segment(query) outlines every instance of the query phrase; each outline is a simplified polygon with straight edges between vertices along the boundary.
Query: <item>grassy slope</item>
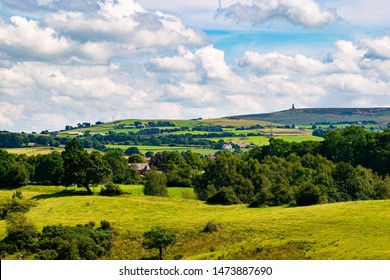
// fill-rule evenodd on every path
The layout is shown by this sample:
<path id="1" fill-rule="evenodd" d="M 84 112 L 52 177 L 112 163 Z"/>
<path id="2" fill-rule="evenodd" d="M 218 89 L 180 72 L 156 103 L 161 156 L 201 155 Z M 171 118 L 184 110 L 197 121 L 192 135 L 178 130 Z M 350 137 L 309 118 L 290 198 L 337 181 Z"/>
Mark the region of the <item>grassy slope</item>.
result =
<path id="1" fill-rule="evenodd" d="M 108 148 L 120 149 L 124 150 L 128 149 L 130 147 L 137 147 L 141 153 L 145 154 L 145 153 L 149 151 L 154 153 L 166 151 L 171 152 L 171 151 L 186 152 L 190 150 L 197 153 L 206 155 L 211 154 L 215 154 L 218 150 L 209 149 L 205 149 L 196 147 L 186 146 L 153 146 L 131 145 L 119 145 L 111 144 L 105 146 Z"/>
<path id="2" fill-rule="evenodd" d="M 167 227 L 178 233 L 179 241 L 177 245 L 167 250 L 166 254 L 169 259 L 176 257 L 187 259 L 361 259 L 390 259 L 390 201 L 374 201 L 333 204 L 294 208 L 283 207 L 250 209 L 244 205 L 228 206 L 210 206 L 200 201 L 183 198 L 182 191 L 186 192 L 184 197 L 192 197 L 189 189 L 170 189 L 173 198 L 146 197 L 141 195 L 142 186 L 126 187 L 133 194 L 115 198 L 81 195 L 77 191 L 62 193 L 63 187 L 22 187 L 23 195 L 28 199 L 34 197 L 38 202 L 38 206 L 31 209 L 27 215 L 39 228 L 51 224 L 73 225 L 93 221 L 97 223 L 102 220 L 111 221 L 116 229 L 121 233 L 115 243 L 111 253 L 107 258 L 112 259 L 138 259 L 144 257 L 149 257 L 151 253 L 143 250 L 140 245 L 142 232 L 156 225 Z M 211 234 L 201 233 L 201 229 L 209 221 L 213 221 L 221 225 L 221 229 L 216 233 Z M 0 221 L 0 238 L 5 236 L 5 221 Z M 11 196 L 12 191 L 0 190 L 0 198 Z"/>
<path id="3" fill-rule="evenodd" d="M 256 114 L 237 116 L 233 118 L 252 120 L 258 120 L 275 122 L 289 124 L 307 124 L 321 122 L 329 122 L 333 123 L 347 121 L 351 122 L 372 120 L 382 124 L 386 124 L 390 122 L 390 108 L 309 108 L 303 109 L 300 108 L 292 110 L 286 110 L 272 113 L 262 114 Z"/>

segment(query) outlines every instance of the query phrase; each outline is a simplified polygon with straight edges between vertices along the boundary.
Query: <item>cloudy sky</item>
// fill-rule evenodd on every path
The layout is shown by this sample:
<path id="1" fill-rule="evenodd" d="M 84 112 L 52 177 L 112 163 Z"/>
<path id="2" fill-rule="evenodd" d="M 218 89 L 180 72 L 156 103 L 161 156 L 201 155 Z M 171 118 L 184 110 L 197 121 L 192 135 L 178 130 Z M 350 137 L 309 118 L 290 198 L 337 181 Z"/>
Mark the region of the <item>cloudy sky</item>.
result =
<path id="1" fill-rule="evenodd" d="M 353 107 L 390 106 L 390 6 L 387 0 L 202 0 L 193 1 L 167 0 L 0 0 L 0 130 L 27 131 L 56 130 L 82 122 L 110 121 L 114 118 L 175 119 L 204 118 L 277 111 L 290 108 L 293 102 L 296 107 Z"/>

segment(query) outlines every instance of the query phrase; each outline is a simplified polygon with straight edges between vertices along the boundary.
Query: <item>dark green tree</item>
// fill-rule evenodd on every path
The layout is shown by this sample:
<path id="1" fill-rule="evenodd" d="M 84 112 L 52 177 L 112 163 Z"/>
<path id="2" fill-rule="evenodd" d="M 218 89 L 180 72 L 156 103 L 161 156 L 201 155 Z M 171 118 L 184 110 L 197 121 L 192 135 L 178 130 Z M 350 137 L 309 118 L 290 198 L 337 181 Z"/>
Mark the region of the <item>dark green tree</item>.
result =
<path id="1" fill-rule="evenodd" d="M 125 155 L 130 156 L 134 154 L 141 154 L 141 153 L 137 147 L 131 147 L 125 150 Z"/>
<path id="2" fill-rule="evenodd" d="M 64 171 L 63 182 L 66 187 L 74 185 L 78 187 L 87 189 L 88 194 L 92 194 L 91 186 L 95 186 L 100 183 L 101 183 L 109 177 L 111 173 L 110 168 L 107 163 L 103 161 L 103 157 L 100 153 L 95 151 L 90 154 L 85 150 L 83 148 L 76 138 L 75 138 L 68 142 L 62 154 L 64 162 Z"/>
<path id="3" fill-rule="evenodd" d="M 146 163 L 146 161 L 144 157 L 142 155 L 138 154 L 132 154 L 134 155 L 129 156 L 128 161 L 128 163 Z"/>
<path id="4" fill-rule="evenodd" d="M 39 155 L 30 159 L 34 162 L 33 163 L 35 172 L 34 171 L 33 181 L 39 183 L 51 185 L 58 185 L 61 181 L 64 171 L 64 165 L 62 157 L 60 153 L 56 152 L 53 152 L 47 155 Z"/>
<path id="5" fill-rule="evenodd" d="M 156 170 L 152 170 L 152 171 L 146 173 L 145 178 L 144 194 L 148 196 L 168 196 L 166 175 Z"/>
<path id="6" fill-rule="evenodd" d="M 148 231 L 143 234 L 144 240 L 143 239 L 142 245 L 144 248 L 149 250 L 154 249 L 158 249 L 159 251 L 159 259 L 163 261 L 163 249 L 171 245 L 175 245 L 177 241 L 177 237 L 175 233 L 171 231 L 164 228 L 158 227 L 153 227 L 152 229 Z"/>
<path id="7" fill-rule="evenodd" d="M 122 150 L 110 150 L 103 156 L 103 160 L 108 163 L 110 167 L 112 175 L 112 181 L 115 183 L 127 183 L 131 181 L 131 171 L 129 168 L 127 161 L 124 156 L 124 154 Z"/>

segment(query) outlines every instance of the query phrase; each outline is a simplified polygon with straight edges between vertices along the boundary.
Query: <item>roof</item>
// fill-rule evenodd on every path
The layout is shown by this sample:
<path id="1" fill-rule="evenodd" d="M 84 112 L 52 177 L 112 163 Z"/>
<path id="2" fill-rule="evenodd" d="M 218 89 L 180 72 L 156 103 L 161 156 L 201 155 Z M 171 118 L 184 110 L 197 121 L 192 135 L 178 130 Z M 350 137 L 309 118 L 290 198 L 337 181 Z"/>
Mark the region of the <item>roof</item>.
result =
<path id="1" fill-rule="evenodd" d="M 130 163 L 129 165 L 130 167 L 134 167 L 137 169 L 135 170 L 142 171 L 150 171 L 151 169 L 148 163 Z"/>

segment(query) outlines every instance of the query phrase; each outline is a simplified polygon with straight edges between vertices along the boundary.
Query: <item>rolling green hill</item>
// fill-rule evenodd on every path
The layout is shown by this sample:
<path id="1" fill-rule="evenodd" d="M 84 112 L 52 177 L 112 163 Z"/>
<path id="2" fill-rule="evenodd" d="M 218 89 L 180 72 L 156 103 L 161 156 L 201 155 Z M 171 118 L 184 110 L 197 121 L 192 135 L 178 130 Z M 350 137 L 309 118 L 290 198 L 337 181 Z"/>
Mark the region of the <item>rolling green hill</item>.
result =
<path id="1" fill-rule="evenodd" d="M 58 224 L 69 225 L 84 224 L 92 221 L 98 224 L 102 220 L 110 221 L 118 233 L 112 249 L 106 259 L 134 259 L 149 258 L 157 253 L 144 250 L 141 246 L 143 233 L 154 226 L 163 226 L 176 232 L 178 236 L 178 243 L 166 251 L 166 259 L 347 259 L 390 259 L 390 201 L 373 201 L 338 203 L 305 207 L 287 207 L 249 208 L 245 205 L 224 206 L 208 205 L 201 201 L 191 199 L 193 194 L 191 189 L 175 188 L 169 189 L 172 198 L 150 197 L 142 196 L 142 186 L 124 186 L 124 190 L 133 194 L 119 197 L 85 196 L 81 191 L 74 189 L 66 190 L 62 187 L 25 186 L 21 189 L 25 198 L 35 200 L 38 204 L 26 214 L 41 230 L 43 226 Z M 203 233 L 202 229 L 209 220 L 221 226 L 217 233 Z M 0 190 L 0 198 L 9 198 L 14 190 Z M 5 235 L 5 221 L 0 221 L 0 235 L 2 239 Z"/>
<path id="2" fill-rule="evenodd" d="M 327 122 L 331 123 L 354 122 L 367 122 L 372 121 L 381 124 L 386 124 L 390 123 L 390 108 L 308 108 L 306 109 L 300 108 L 291 109 L 272 113 L 243 115 L 228 117 L 232 119 L 249 120 L 260 120 L 264 121 L 288 124 L 301 124 L 322 123 Z"/>

